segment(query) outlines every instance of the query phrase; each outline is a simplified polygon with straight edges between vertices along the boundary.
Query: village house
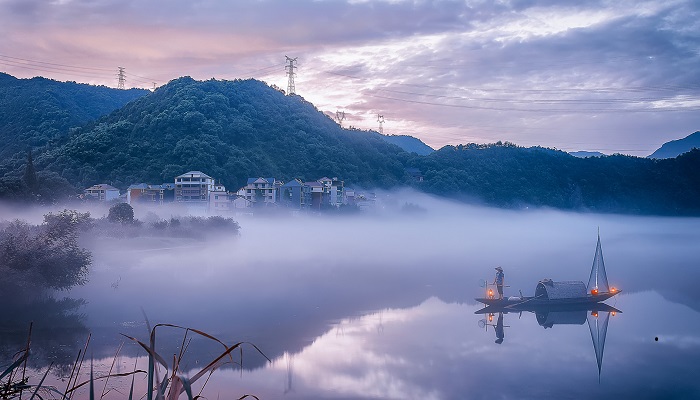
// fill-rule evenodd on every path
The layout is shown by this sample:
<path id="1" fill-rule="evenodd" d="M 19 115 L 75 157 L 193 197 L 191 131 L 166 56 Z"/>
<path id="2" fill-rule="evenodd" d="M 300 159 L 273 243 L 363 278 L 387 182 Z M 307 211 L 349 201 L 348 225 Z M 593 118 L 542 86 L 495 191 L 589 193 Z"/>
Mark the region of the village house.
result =
<path id="1" fill-rule="evenodd" d="M 262 205 L 273 205 L 279 201 L 279 189 L 283 186 L 281 181 L 279 181 L 274 178 L 249 178 L 246 186 L 238 190 L 237 194 L 244 198 L 255 206 Z"/>
<path id="2" fill-rule="evenodd" d="M 174 201 L 175 197 L 175 183 L 164 183 L 160 185 L 154 185 L 143 183 L 138 184 L 130 185 L 127 190 L 127 203 L 131 205 L 137 203 L 161 204 Z"/>
<path id="3" fill-rule="evenodd" d="M 280 191 L 280 205 L 297 210 L 303 209 L 306 206 L 303 189 L 305 184 L 300 180 L 295 178 L 281 186 Z"/>
<path id="4" fill-rule="evenodd" d="M 108 184 L 97 184 L 89 188 L 85 189 L 85 198 L 90 199 L 107 202 L 113 200 L 118 199 L 120 194 L 120 190 Z"/>
<path id="5" fill-rule="evenodd" d="M 209 203 L 209 193 L 214 190 L 214 179 L 200 171 L 190 171 L 175 178 L 175 202 L 198 203 Z"/>
<path id="6" fill-rule="evenodd" d="M 235 192 L 228 192 L 224 185 L 216 184 L 214 179 L 200 171 L 191 171 L 175 177 L 174 183 L 164 183 L 160 185 L 142 183 L 130 185 L 125 196 L 128 204 L 163 204 L 169 202 L 184 203 L 191 211 L 206 212 L 214 214 L 249 213 L 246 209 L 262 206 L 268 207 L 272 206 L 289 208 L 296 212 L 306 209 L 319 210 L 325 207 L 338 207 L 343 204 L 356 204 L 358 198 L 353 190 L 345 190 L 343 180 L 324 177 L 315 181 L 303 182 L 297 178 L 285 183 L 274 178 L 249 178 L 246 185 Z M 112 188 L 116 194 L 110 194 L 110 198 L 118 198 L 117 188 Z M 95 185 L 97 189 L 105 185 Z"/>

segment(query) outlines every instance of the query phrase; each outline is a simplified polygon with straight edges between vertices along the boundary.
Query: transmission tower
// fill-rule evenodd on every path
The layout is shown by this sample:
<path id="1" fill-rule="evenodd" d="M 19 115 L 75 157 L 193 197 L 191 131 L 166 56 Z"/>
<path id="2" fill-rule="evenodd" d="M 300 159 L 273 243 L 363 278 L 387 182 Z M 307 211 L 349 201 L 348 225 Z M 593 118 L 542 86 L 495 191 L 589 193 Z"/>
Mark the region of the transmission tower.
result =
<path id="1" fill-rule="evenodd" d="M 384 116 L 379 114 L 377 116 L 377 122 L 379 122 L 379 128 L 378 132 L 381 134 L 383 134 L 383 124 L 385 121 Z"/>
<path id="2" fill-rule="evenodd" d="M 295 88 L 294 77 L 296 74 L 293 69 L 298 68 L 294 65 L 297 61 L 297 58 L 292 58 L 285 56 L 288 63 L 285 67 L 286 73 L 288 75 L 288 79 L 287 94 L 290 95 L 295 94 Z"/>
<path id="3" fill-rule="evenodd" d="M 336 111 L 336 118 L 340 126 L 342 127 L 342 122 L 346 117 L 345 112 L 343 111 Z"/>
<path id="4" fill-rule="evenodd" d="M 118 75 L 117 73 L 118 80 L 118 84 L 117 89 L 125 89 L 125 68 L 123 67 L 118 67 Z"/>

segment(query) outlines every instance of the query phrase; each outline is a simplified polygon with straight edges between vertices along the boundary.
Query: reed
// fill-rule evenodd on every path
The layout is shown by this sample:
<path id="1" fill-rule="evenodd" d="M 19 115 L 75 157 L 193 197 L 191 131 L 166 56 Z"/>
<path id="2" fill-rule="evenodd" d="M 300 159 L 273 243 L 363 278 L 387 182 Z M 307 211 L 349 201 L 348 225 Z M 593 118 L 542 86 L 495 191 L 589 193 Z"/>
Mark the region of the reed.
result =
<path id="1" fill-rule="evenodd" d="M 125 373 L 113 373 L 114 365 L 123 345 L 119 346 L 108 373 L 102 376 L 95 376 L 92 358 L 90 362 L 90 378 L 79 383 L 79 377 L 91 339 L 89 334 L 83 349 L 79 349 L 63 392 L 56 388 L 43 384 L 53 365 L 48 367 L 37 384 L 30 384 L 26 375 L 26 365 L 30 356 L 31 336 L 31 326 L 27 342 L 27 347 L 16 353 L 12 361 L 0 375 L 0 400 L 18 399 L 22 400 L 22 393 L 32 391 L 29 400 L 45 398 L 41 393 L 50 393 L 53 398 L 69 400 L 82 388 L 88 386 L 90 399 L 102 398 L 112 391 L 107 388 L 108 380 L 123 377 L 132 377 L 127 399 L 141 398 L 161 400 L 177 400 L 183 396 L 189 400 L 201 399 L 203 392 L 213 373 L 219 368 L 229 364 L 243 369 L 243 347 L 249 347 L 264 357 L 268 362 L 272 361 L 255 345 L 248 342 L 239 342 L 229 346 L 214 336 L 197 329 L 170 324 L 156 324 L 150 329 L 148 343 L 126 334 L 120 334 L 145 351 L 149 361 L 148 371 L 137 369 L 136 363 L 133 370 Z M 221 346 L 221 353 L 190 377 L 185 376 L 182 362 L 193 336 L 198 336 L 214 342 Z M 183 330 L 183 336 L 179 353 L 174 355 L 169 363 L 156 349 L 157 332 L 164 328 Z M 148 381 L 147 392 L 140 396 L 134 393 L 135 376 L 145 374 Z M 98 398 L 95 392 L 96 383 L 104 380 L 104 385 Z M 194 394 L 192 385 L 205 378 L 198 393 Z M 246 394 L 238 399 L 252 398 L 259 399 L 256 395 Z"/>

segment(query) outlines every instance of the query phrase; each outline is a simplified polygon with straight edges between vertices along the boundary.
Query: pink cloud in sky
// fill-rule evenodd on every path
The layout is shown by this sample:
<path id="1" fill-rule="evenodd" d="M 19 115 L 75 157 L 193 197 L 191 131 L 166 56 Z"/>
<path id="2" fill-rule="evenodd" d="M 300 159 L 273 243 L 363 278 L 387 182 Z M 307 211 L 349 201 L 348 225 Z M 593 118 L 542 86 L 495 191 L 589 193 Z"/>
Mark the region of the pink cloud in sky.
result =
<path id="1" fill-rule="evenodd" d="M 152 87 L 184 75 L 199 79 L 230 79 L 254 77 L 286 89 L 285 55 L 298 58 L 297 92 L 325 112 L 346 111 L 347 123 L 363 129 L 377 129 L 376 113 L 386 116 L 385 133 L 414 135 L 435 148 L 448 144 L 507 140 L 526 146 L 539 145 L 569 150 L 594 150 L 648 155 L 666 141 L 683 137 L 700 128 L 700 71 L 700 31 L 687 28 L 695 25 L 700 5 L 692 0 L 679 0 L 670 5 L 660 0 L 636 1 L 627 0 L 606 4 L 539 0 L 496 3 L 463 1 L 253 1 L 220 2 L 216 1 L 0 0 L 0 70 L 18 77 L 46 76 L 50 78 L 116 86 L 117 65 L 126 68 L 127 86 Z"/>

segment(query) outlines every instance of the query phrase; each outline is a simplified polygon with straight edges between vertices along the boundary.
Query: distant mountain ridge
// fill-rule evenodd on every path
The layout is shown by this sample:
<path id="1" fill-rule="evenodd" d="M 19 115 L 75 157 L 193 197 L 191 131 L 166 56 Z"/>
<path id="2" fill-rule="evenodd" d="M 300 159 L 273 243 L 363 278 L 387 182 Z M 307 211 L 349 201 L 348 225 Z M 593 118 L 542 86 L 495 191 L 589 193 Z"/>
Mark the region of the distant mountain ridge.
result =
<path id="1" fill-rule="evenodd" d="M 572 152 L 568 152 L 573 156 L 581 158 L 594 157 L 599 157 L 604 156 L 606 155 L 602 153 L 597 151 L 576 151 Z"/>
<path id="2" fill-rule="evenodd" d="M 670 141 L 664 144 L 652 154 L 647 157 L 649 158 L 660 159 L 669 158 L 673 158 L 689 151 L 694 148 L 700 148 L 700 131 L 697 131 L 684 138 L 676 140 Z"/>
<path id="3" fill-rule="evenodd" d="M 382 138 L 388 142 L 396 145 L 400 147 L 405 151 L 411 153 L 415 153 L 419 155 L 427 155 L 435 151 L 434 149 L 423 142 L 419 139 L 412 136 L 406 135 L 382 135 Z"/>

